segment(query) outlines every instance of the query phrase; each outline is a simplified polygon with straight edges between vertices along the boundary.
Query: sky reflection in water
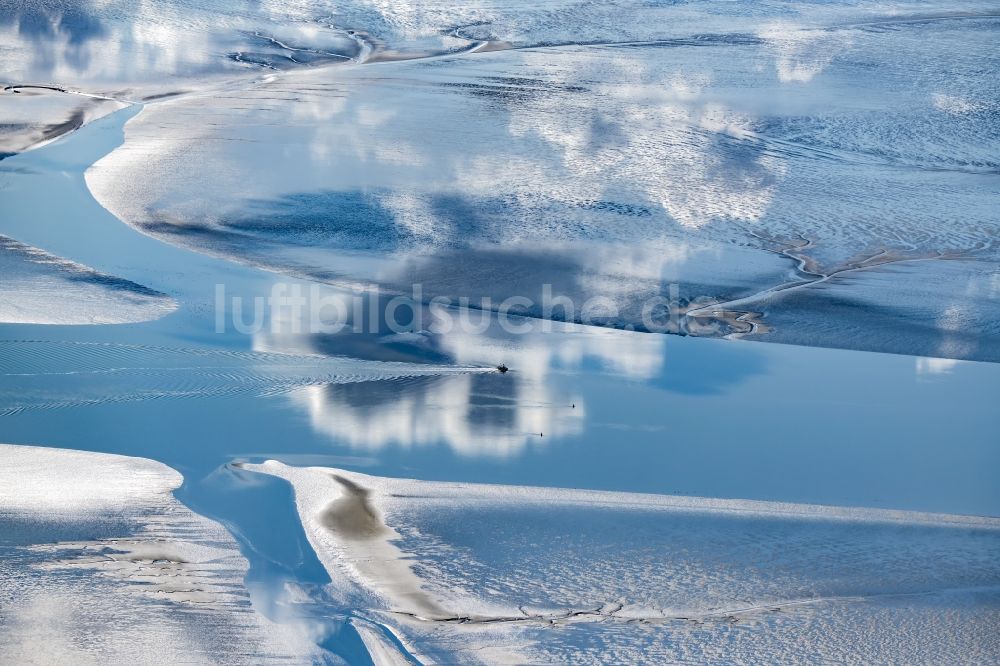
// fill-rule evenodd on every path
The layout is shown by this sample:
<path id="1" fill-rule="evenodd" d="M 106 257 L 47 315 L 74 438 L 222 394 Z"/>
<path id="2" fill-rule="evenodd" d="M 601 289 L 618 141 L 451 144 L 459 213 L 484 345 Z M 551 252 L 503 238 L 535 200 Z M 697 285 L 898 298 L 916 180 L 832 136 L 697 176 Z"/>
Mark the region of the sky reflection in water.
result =
<path id="1" fill-rule="evenodd" d="M 564 332 L 512 337 L 496 332 L 475 336 L 425 334 L 412 342 L 393 333 L 359 342 L 352 333 L 309 339 L 312 348 L 336 354 L 339 336 L 353 355 L 374 359 L 427 358 L 484 366 L 501 357 L 513 369 L 506 376 L 494 372 L 327 384 L 318 381 L 320 363 L 302 371 L 272 370 L 274 382 L 244 392 L 187 399 L 165 395 L 156 399 L 106 400 L 58 410 L 28 409 L 3 419 L 5 439 L 72 446 L 81 427 L 90 432 L 95 449 L 145 455 L 169 463 L 195 482 L 234 457 L 274 457 L 291 462 L 324 462 L 377 474 L 426 478 L 624 490 L 988 514 L 1000 514 L 1000 500 L 989 473 L 998 463 L 988 402 L 998 377 L 996 365 L 772 345 L 763 345 L 568 327 Z M 283 348 L 280 333 L 248 339 L 234 333 L 215 339 L 229 347 L 273 352 Z M 124 372 L 100 377 L 100 388 L 110 396 L 134 395 L 143 375 Z M 190 363 L 170 380 L 190 389 L 213 382 L 211 373 Z M 23 398 L 23 380 L 4 380 L 4 402 Z M 286 335 L 287 351 L 303 354 L 303 335 Z M 18 337 L 56 339 L 50 328 L 43 336 L 21 326 Z M 133 343 L 154 325 L 137 326 L 127 337 Z M 269 371 L 249 359 L 249 375 Z M 174 337 L 177 347 L 190 347 L 190 341 Z M 54 391 L 62 380 L 53 375 L 48 381 Z M 118 335 L 106 333 L 91 339 L 114 340 Z M 170 340 L 151 332 L 150 341 Z"/>
<path id="2" fill-rule="evenodd" d="M 298 281 L 159 243 L 121 224 L 88 195 L 85 184 L 126 221 L 170 241 L 328 283 L 378 283 L 392 290 L 419 281 L 431 295 L 530 295 L 544 282 L 577 299 L 600 293 L 616 298 L 629 320 L 640 301 L 679 282 L 682 295 L 740 296 L 793 276 L 793 260 L 761 247 L 805 228 L 818 239 L 817 259 L 834 263 L 870 245 L 912 242 L 909 251 L 970 250 L 992 231 L 995 157 L 981 147 L 983 78 L 971 72 L 945 79 L 921 69 L 922 86 L 895 86 L 899 64 L 931 42 L 946 53 L 955 39 L 971 51 L 989 32 L 989 20 L 955 31 L 936 21 L 887 31 L 815 29 L 768 20 L 739 35 L 700 14 L 701 37 L 660 35 L 664 43 L 541 49 L 288 75 L 266 74 L 298 59 L 356 57 L 361 46 L 344 31 L 265 2 L 240 5 L 217 25 L 204 19 L 218 8 L 191 9 L 190 26 L 176 22 L 182 3 L 155 17 L 142 5 L 84 5 L 0 15 L 10 76 L 67 80 L 83 86 L 142 89 L 142 95 L 174 92 L 160 74 L 260 73 L 248 90 L 208 89 L 205 96 L 156 102 L 88 126 L 61 145 L 4 160 L 5 235 L 174 295 L 180 309 L 153 323 L 107 327 L 0 326 L 0 441 L 82 447 L 154 458 L 179 470 L 186 479 L 177 496 L 234 532 L 252 565 L 248 583 L 271 617 L 281 616 L 285 580 L 318 595 L 329 578 L 306 541 L 287 483 L 232 467 L 231 461 L 274 458 L 296 465 L 319 464 L 389 476 L 1000 515 L 994 401 L 1000 365 L 665 336 L 556 324 L 553 332 L 510 335 L 495 324 L 474 335 L 435 321 L 400 334 L 381 324 L 364 334 L 303 334 L 281 319 L 256 334 L 213 333 L 212 289 L 217 282 L 246 300 L 268 292 L 276 280 Z M 932 284 L 932 295 L 901 291 L 898 280 L 842 280 L 805 295 L 843 308 L 842 321 L 865 323 L 886 292 L 907 302 L 877 336 L 894 348 L 969 356 L 991 353 L 995 289 L 987 259 L 914 270 L 910 284 Z M 441 34 L 441 18 L 400 2 L 391 20 L 369 22 L 363 2 L 357 14 L 401 49 L 450 50 L 471 39 Z M 638 21 L 621 35 L 605 20 L 610 4 L 577 15 L 572 33 L 607 40 L 643 37 Z M 855 338 L 792 318 L 779 327 L 818 344 L 855 344 Z M 555 32 L 549 5 L 522 22 L 524 43 Z M 466 29 L 484 39 L 506 39 L 502 8 L 474 7 L 498 13 L 490 26 Z M 82 178 L 82 170 L 120 143 L 125 116 L 133 116 L 128 142 Z M 958 334 L 987 321 L 969 348 Z M 128 176 L 153 173 L 144 192 Z M 840 94 L 845 80 L 860 82 L 854 96 Z M 890 33 L 895 48 L 869 48 Z M 489 370 L 499 361 L 512 368 L 505 376 Z M 833 320 L 820 306 L 812 323 Z"/>
<path id="3" fill-rule="evenodd" d="M 772 338 L 785 342 L 988 360 L 1000 359 L 995 273 L 996 154 L 991 149 L 990 81 L 966 58 L 960 74 L 946 76 L 939 67 L 908 67 L 917 56 L 945 59 L 947 53 L 980 54 L 996 29 L 995 17 L 946 16 L 876 29 L 816 10 L 797 23 L 758 18 L 746 35 L 723 30 L 636 44 L 586 44 L 290 72 L 261 78 L 254 86 L 152 103 L 127 128 L 128 141 L 87 175 L 97 199 L 126 222 L 165 240 L 296 275 L 339 284 L 372 283 L 396 290 L 420 281 L 427 295 L 535 296 L 542 282 L 579 301 L 594 294 L 610 297 L 620 310 L 612 325 L 637 325 L 642 301 L 677 284 L 682 298 L 749 299 L 740 306 L 776 323 Z M 768 289 L 836 274 L 838 278 L 789 291 Z M 159 176 L 133 187 L 126 176 L 141 168 Z M 918 276 L 904 289 L 891 276 L 903 270 Z M 954 343 L 955 329 L 977 330 L 976 339 Z M 831 22 L 822 32 L 807 26 L 819 19 Z"/>

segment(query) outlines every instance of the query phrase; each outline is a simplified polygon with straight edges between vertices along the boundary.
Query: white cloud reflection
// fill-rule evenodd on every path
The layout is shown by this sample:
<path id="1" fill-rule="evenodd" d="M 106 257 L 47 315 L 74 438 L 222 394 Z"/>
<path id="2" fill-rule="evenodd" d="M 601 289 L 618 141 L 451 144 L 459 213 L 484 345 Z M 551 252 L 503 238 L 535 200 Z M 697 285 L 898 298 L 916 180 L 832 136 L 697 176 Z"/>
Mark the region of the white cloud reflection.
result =
<path id="1" fill-rule="evenodd" d="M 397 383 L 390 395 L 364 398 L 365 386 L 337 387 L 332 385 L 307 387 L 291 393 L 292 403 L 305 411 L 314 430 L 335 440 L 366 451 L 377 451 L 393 445 L 404 448 L 444 444 L 460 455 L 504 458 L 519 455 L 530 445 L 541 446 L 548 440 L 577 434 L 583 430 L 584 405 L 552 401 L 551 392 L 542 383 L 504 378 L 513 388 L 513 394 L 495 402 L 490 399 L 496 396 L 476 394 L 476 383 L 482 375 L 463 375 L 426 380 L 407 385 Z M 487 403 L 476 403 L 481 398 Z"/>
<path id="2" fill-rule="evenodd" d="M 288 318 L 279 323 L 276 330 L 254 335 L 254 351 L 299 354 L 321 353 L 323 349 L 349 349 L 351 354 L 386 359 L 392 354 L 443 358 L 459 366 L 489 366 L 502 361 L 512 368 L 505 376 L 494 372 L 306 386 L 288 393 L 291 403 L 306 414 L 314 431 L 367 452 L 393 447 L 409 448 L 444 444 L 460 455 L 502 458 L 519 455 L 527 448 L 581 433 L 587 416 L 584 397 L 558 378 L 593 363 L 613 374 L 643 381 L 657 375 L 664 363 L 665 337 L 529 319 L 536 332 L 515 335 L 503 331 L 494 318 L 489 329 L 481 333 L 463 332 L 457 310 L 427 312 L 429 324 L 421 333 L 368 335 L 350 330 L 325 336 L 303 333 Z M 352 310 L 345 302 L 351 297 L 341 291 L 345 313 Z"/>
<path id="3" fill-rule="evenodd" d="M 697 228 L 714 220 L 755 221 L 767 211 L 776 183 L 785 170 L 781 161 L 763 153 L 755 155 L 738 144 L 753 139 L 752 118 L 704 95 L 712 83 L 709 71 L 679 72 L 648 59 L 612 60 L 589 53 L 576 53 L 567 58 L 551 57 L 561 62 L 560 79 L 551 83 L 589 81 L 591 95 L 541 95 L 513 107 L 509 123 L 511 135 L 518 138 L 539 135 L 559 157 L 570 177 L 560 183 L 566 199 L 586 200 L 607 192 L 638 189 L 639 199 L 658 203 L 671 218 L 685 227 Z M 604 101 L 595 106 L 592 94 Z"/>
<path id="4" fill-rule="evenodd" d="M 820 29 L 811 29 L 785 22 L 776 22 L 759 30 L 759 36 L 768 42 L 774 54 L 776 74 L 782 83 L 809 83 L 827 67 L 833 59 L 849 45 L 850 33 Z"/>
<path id="5" fill-rule="evenodd" d="M 921 375 L 933 375 L 950 374 L 955 367 L 959 365 L 960 361 L 953 359 L 917 357 L 915 361 L 916 374 Z"/>

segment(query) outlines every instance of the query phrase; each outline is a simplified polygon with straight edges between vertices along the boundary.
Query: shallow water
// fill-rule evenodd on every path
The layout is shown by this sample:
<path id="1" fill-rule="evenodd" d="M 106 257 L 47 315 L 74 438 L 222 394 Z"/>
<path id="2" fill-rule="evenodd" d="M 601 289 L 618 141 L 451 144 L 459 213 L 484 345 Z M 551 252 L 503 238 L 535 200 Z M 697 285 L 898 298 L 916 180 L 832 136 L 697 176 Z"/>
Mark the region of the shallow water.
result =
<path id="1" fill-rule="evenodd" d="M 1000 365 L 637 333 L 555 323 L 552 331 L 513 335 L 495 324 L 481 334 L 431 333 L 407 337 L 385 330 L 331 334 L 294 333 L 281 323 L 252 334 L 215 330 L 214 285 L 222 280 L 235 293 L 264 294 L 281 278 L 163 245 L 127 230 L 80 192 L 78 204 L 69 195 L 44 198 L 78 210 L 76 238 L 60 228 L 58 214 L 40 216 L 52 224 L 8 225 L 8 231 L 107 270 L 181 293 L 180 311 L 153 322 L 109 327 L 2 326 L 5 375 L 1 389 L 6 439 L 72 446 L 79 418 L 110 426 L 89 445 L 94 449 L 150 455 L 184 471 L 197 467 L 205 474 L 238 455 L 263 456 L 280 453 L 355 457 L 377 474 L 419 473 L 421 478 L 520 483 L 999 515 L 1000 498 L 989 476 L 997 461 L 991 405 Z M 9 192 L 24 187 L 23 209 L 38 212 L 42 194 L 66 179 L 14 172 L 59 159 L 60 145 L 8 161 Z M 88 126 L 65 144 L 115 141 L 117 116 Z M 506 376 L 488 370 L 500 358 L 513 368 Z M 184 266 L 180 272 L 163 272 L 156 263 Z M 169 426 L 148 433 L 149 419 Z M 135 449 L 138 438 L 149 450 Z"/>
<path id="2" fill-rule="evenodd" d="M 800 8 L 797 16 L 741 16 L 750 8 L 735 2 L 732 16 L 712 16 L 718 31 L 620 44 L 610 40 L 334 68 L 336 75 L 309 68 L 261 78 L 250 85 L 152 104 L 126 128 L 125 146 L 100 161 L 86 178 L 97 199 L 123 220 L 161 239 L 290 274 L 341 285 L 366 284 L 405 291 L 418 282 L 426 296 L 492 298 L 492 308 L 511 295 L 540 301 L 540 284 L 578 303 L 598 295 L 616 306 L 603 325 L 650 330 L 641 308 L 653 296 L 703 301 L 751 317 L 740 323 L 722 320 L 718 332 L 794 343 L 992 361 L 998 361 L 996 257 L 997 146 L 992 41 L 996 18 L 948 13 L 871 24 L 845 6 Z M 127 184 L 127 175 L 140 167 L 157 175 L 139 186 Z M 580 311 L 556 317 L 581 322 Z"/>
<path id="3" fill-rule="evenodd" d="M 788 658 L 790 646 L 759 639 L 807 629 L 818 651 L 834 660 L 868 620 L 939 644 L 940 654 L 917 640 L 913 660 L 997 654 L 986 629 L 996 623 L 996 526 L 931 529 L 910 513 L 894 528 L 866 513 L 847 529 L 830 517 L 848 507 L 1000 518 L 998 389 L 997 298 L 994 54 L 986 48 L 997 22 L 983 7 L 940 5 L 931 16 L 906 6 L 899 15 L 835 4 L 807 8 L 731 3 L 717 9 L 546 4 L 531 10 L 499 3 L 421 8 L 358 4 L 335 20 L 314 6 L 283 9 L 253 2 L 216 23 L 217 8 L 172 3 L 158 16 L 128 5 L 34 10 L 30 3 L 0 10 L 4 30 L 36 49 L 0 49 L 1 71 L 18 82 L 52 80 L 126 101 L 189 89 L 95 119 L 56 142 L 0 160 L 2 303 L 35 322 L 134 321 L 112 325 L 0 324 L 0 441 L 139 456 L 164 463 L 184 475 L 177 499 L 230 531 L 249 564 L 245 582 L 255 609 L 273 621 L 308 625 L 327 656 L 365 664 L 379 652 L 457 658 L 472 640 L 499 661 L 587 659 L 721 660 L 726 645 L 745 657 Z M 504 603 L 576 608 L 594 601 L 560 578 L 592 565 L 591 586 L 638 602 L 623 581 L 651 562 L 669 572 L 705 570 L 717 598 L 686 591 L 685 603 L 729 609 L 809 597 L 821 604 L 827 624 L 792 611 L 741 629 L 635 631 L 602 613 L 597 623 L 483 638 L 404 621 L 364 584 L 341 595 L 341 574 L 300 505 L 312 478 L 301 465 L 364 473 L 363 484 L 431 497 L 448 481 L 467 484 L 454 503 L 380 498 L 387 522 L 426 586 L 438 575 L 479 602 L 503 588 Z M 429 307 L 431 296 L 538 296 L 544 283 L 576 301 L 605 295 L 618 309 L 598 325 L 515 316 L 530 332 L 511 334 L 491 306 L 473 313 L 482 330 L 463 333 L 458 310 Z M 712 513 L 652 520 L 643 511 L 601 509 L 595 498 L 566 500 L 559 488 L 823 506 L 819 525 Z M 276 289 L 311 289 L 328 303 L 353 303 L 350 324 L 368 323 L 363 332 L 308 333 L 274 310 L 255 332 L 240 333 L 246 305 Z M 707 337 L 629 332 L 652 295 L 709 299 L 680 329 Z M 524 499 L 476 506 L 480 484 L 503 484 L 493 497 L 521 497 L 515 487 L 536 486 L 572 505 L 561 510 Z M 402 333 L 384 318 L 387 300 L 416 282 L 424 289 Z M 801 537 L 803 562 L 829 562 L 829 570 L 792 562 L 768 568 L 768 547 Z M 510 582 L 518 560 L 536 562 L 528 590 Z M 172 58 L 135 58 L 162 41 L 178 48 Z M 607 569 L 616 543 L 637 570 Z M 926 564 L 907 579 L 897 549 Z M 294 466 L 276 477 L 256 465 L 267 459 Z M 320 505 L 339 496 L 326 472 Z M 713 312 L 752 314 L 753 328 Z M 54 294 L 52 301 L 23 299 L 27 289 Z M 863 644 L 868 659 L 881 658 L 877 641 Z M 787 344 L 715 339 L 725 334 Z M 939 66 L 946 53 L 956 69 L 946 77 Z M 675 548 L 685 557 L 642 559 Z M 513 640 L 530 652 L 503 652 Z"/>
<path id="4" fill-rule="evenodd" d="M 21 192 L 23 211 L 53 201 L 76 208 L 79 244 L 56 224 L 9 225 L 7 231 L 178 295 L 180 310 L 154 322 L 111 326 L 1 325 L 0 421 L 2 440 L 143 456 L 167 463 L 185 476 L 176 496 L 196 511 L 222 522 L 236 538 L 250 564 L 246 582 L 258 607 L 270 618 L 288 617 L 288 584 L 309 600 L 295 602 L 295 615 L 319 627 L 325 649 L 358 661 L 355 613 L 368 604 L 329 596 L 330 574 L 321 566 L 293 508 L 291 491 L 283 482 L 231 467 L 231 462 L 275 459 L 296 465 L 327 465 L 391 477 L 639 492 L 999 516 L 1000 502 L 992 471 L 999 464 L 992 405 L 1000 369 L 994 364 L 637 333 L 557 323 L 552 331 L 513 336 L 494 323 L 486 332 L 401 335 L 388 330 L 308 335 L 280 325 L 254 334 L 215 330 L 211 288 L 218 279 L 242 295 L 263 294 L 281 278 L 165 246 L 122 227 L 67 178 L 45 179 L 42 166 L 61 165 L 72 147 L 114 145 L 123 115 L 90 125 L 65 142 L 6 162 L 9 191 Z M 553 642 L 548 659 L 581 642 L 592 644 L 598 634 L 586 632 Z M 410 633 L 408 650 L 458 650 Z M 504 376 L 489 368 L 500 357 L 512 367 Z M 482 519 L 501 526 L 515 519 L 502 516 Z M 109 253 L 109 239 L 132 252 Z M 186 268 L 164 273 L 156 261 Z"/>

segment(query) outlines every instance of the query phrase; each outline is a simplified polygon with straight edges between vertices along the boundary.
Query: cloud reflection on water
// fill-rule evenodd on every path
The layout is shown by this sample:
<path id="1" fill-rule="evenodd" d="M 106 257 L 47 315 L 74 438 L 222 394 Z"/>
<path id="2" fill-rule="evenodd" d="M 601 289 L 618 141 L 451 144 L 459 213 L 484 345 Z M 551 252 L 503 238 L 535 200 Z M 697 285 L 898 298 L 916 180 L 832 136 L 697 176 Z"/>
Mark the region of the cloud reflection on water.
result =
<path id="1" fill-rule="evenodd" d="M 195 5 L 181 0 L 140 1 L 108 0 L 56 0 L 40 6 L 29 3 L 0 3 L 0 73 L 14 79 L 47 81 L 93 92 L 93 87 L 128 85 L 165 90 L 172 86 L 183 87 L 197 85 L 196 78 L 225 72 L 285 68 L 317 62 L 342 60 L 355 55 L 359 44 L 347 34 L 317 20 L 318 7 L 310 3 L 300 6 L 269 2 L 233 3 L 212 0 Z"/>
<path id="2" fill-rule="evenodd" d="M 381 309 L 378 331 L 354 332 L 350 315 L 343 331 L 336 333 L 307 333 L 313 315 L 306 307 L 297 323 L 287 317 L 254 336 L 254 351 L 302 354 L 348 354 L 376 360 L 445 361 L 460 365 L 491 366 L 503 361 L 511 367 L 509 374 L 489 373 L 363 383 L 344 389 L 331 385 L 316 385 L 295 390 L 289 395 L 292 403 L 306 412 L 314 429 L 356 447 L 373 451 L 392 445 L 406 447 L 445 443 L 460 455 L 512 456 L 521 453 L 527 446 L 581 433 L 586 417 L 585 396 L 554 380 L 554 375 L 596 365 L 609 372 L 636 380 L 648 380 L 662 370 L 664 337 L 545 322 L 545 328 L 556 327 L 553 333 L 543 333 L 540 320 L 525 320 L 536 332 L 515 335 L 502 329 L 495 318 L 485 314 L 488 327 L 483 333 L 465 331 L 458 320 L 460 311 L 422 308 L 423 329 L 406 335 L 389 331 Z M 369 295 L 360 318 L 368 325 L 374 302 L 381 308 L 386 302 Z M 358 295 L 330 290 L 328 297 L 349 300 Z M 339 312 L 355 314 L 353 306 L 343 305 Z"/>
<path id="3" fill-rule="evenodd" d="M 500 458 L 516 457 L 531 449 L 582 435 L 586 427 L 590 400 L 608 401 L 609 397 L 586 391 L 574 378 L 596 371 L 628 382 L 647 383 L 659 389 L 697 396 L 718 393 L 765 369 L 764 359 L 754 346 L 687 346 L 667 355 L 669 337 L 523 318 L 514 324 L 526 332 L 513 332 L 500 324 L 497 316 L 476 311 L 471 315 L 485 324 L 481 331 L 468 331 L 461 310 L 422 307 L 419 320 L 404 311 L 399 320 L 419 321 L 421 329 L 399 333 L 385 321 L 385 300 L 370 292 L 351 293 L 328 288 L 320 299 L 308 303 L 294 320 L 290 310 L 278 312 L 266 328 L 252 336 L 255 352 L 309 355 L 349 355 L 370 360 L 452 364 L 485 368 L 503 362 L 511 368 L 505 375 L 496 372 L 392 379 L 340 385 L 319 383 L 289 391 L 288 402 L 306 415 L 313 430 L 337 442 L 367 452 L 445 445 L 460 456 Z M 348 315 L 339 332 L 310 333 L 308 328 L 318 320 L 330 325 L 333 312 Z M 357 320 L 375 329 L 353 329 Z M 316 303 L 326 303 L 320 314 L 314 316 Z"/>

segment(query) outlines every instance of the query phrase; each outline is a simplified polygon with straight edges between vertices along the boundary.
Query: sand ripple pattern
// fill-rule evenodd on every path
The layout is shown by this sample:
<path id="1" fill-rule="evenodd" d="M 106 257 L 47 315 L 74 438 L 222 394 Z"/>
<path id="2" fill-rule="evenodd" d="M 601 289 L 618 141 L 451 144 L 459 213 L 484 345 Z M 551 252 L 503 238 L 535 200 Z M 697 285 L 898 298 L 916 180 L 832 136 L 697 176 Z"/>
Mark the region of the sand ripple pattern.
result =
<path id="1" fill-rule="evenodd" d="M 296 505 L 311 543 L 331 575 L 333 588 L 360 588 L 370 600 L 354 617 L 368 624 L 364 639 L 372 652 L 386 650 L 388 637 L 396 636 L 405 649 L 398 656 L 437 663 L 600 664 L 996 663 L 1000 648 L 995 636 L 1000 581 L 1000 521 L 994 518 L 757 501 L 424 481 L 370 476 L 335 468 L 301 468 L 270 461 L 242 468 L 282 477 L 294 485 Z"/>

